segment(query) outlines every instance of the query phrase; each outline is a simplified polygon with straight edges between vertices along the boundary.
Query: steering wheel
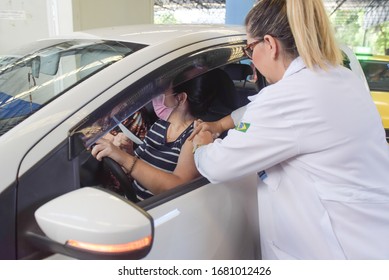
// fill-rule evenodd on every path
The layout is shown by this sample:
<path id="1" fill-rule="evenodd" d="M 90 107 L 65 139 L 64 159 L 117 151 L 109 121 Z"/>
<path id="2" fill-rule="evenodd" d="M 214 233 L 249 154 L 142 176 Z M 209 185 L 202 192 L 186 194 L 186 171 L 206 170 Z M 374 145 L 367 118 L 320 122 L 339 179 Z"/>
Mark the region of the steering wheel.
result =
<path id="1" fill-rule="evenodd" d="M 133 188 L 131 182 L 122 168 L 116 161 L 109 157 L 104 157 L 102 160 L 103 163 L 116 179 L 118 180 L 120 189 L 122 190 L 125 195 L 127 199 L 131 200 L 133 202 L 137 202 L 138 200 L 136 196 L 135 190 Z"/>

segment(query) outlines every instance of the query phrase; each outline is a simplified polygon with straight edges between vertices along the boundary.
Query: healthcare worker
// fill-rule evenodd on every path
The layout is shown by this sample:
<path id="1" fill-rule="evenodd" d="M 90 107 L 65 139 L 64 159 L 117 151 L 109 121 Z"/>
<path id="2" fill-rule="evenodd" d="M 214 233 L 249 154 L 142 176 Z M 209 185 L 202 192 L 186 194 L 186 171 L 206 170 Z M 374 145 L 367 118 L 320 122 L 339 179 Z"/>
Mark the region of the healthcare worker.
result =
<path id="1" fill-rule="evenodd" d="M 245 50 L 255 66 L 270 84 L 253 97 L 247 107 L 237 111 L 218 122 L 199 124 L 191 138 L 194 146 L 195 162 L 200 173 L 214 183 L 230 180 L 253 173 L 258 173 L 258 204 L 262 258 L 267 259 L 389 259 L 389 152 L 379 114 L 363 82 L 349 70 L 342 66 L 342 55 L 336 43 L 322 0 L 259 0 L 248 14 L 245 21 L 248 44 Z M 213 139 L 215 135 L 226 129 L 230 129 L 225 139 Z"/>

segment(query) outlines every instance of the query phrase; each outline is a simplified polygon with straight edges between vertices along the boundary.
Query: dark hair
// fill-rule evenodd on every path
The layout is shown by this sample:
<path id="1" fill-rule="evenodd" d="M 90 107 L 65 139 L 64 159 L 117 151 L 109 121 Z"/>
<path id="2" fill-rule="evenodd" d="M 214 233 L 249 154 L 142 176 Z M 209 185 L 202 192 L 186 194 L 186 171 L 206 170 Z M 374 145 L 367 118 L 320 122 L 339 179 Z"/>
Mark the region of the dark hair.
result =
<path id="1" fill-rule="evenodd" d="M 194 118 L 199 118 L 206 114 L 208 110 L 219 90 L 220 84 L 218 83 L 219 79 L 219 71 L 223 70 L 215 69 L 189 80 L 178 85 L 172 88 L 175 93 L 186 92 L 189 106 L 189 111 Z M 188 75 L 188 71 L 184 71 L 181 75 L 178 76 L 176 80 L 180 79 L 184 76 Z"/>

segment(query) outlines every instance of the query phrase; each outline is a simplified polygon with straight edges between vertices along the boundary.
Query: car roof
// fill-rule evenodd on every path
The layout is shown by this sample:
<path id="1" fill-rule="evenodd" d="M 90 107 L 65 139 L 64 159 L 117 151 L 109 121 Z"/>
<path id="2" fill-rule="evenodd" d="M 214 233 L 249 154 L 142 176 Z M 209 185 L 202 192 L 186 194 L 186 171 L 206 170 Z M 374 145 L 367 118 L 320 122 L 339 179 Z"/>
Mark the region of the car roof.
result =
<path id="1" fill-rule="evenodd" d="M 194 37 L 198 40 L 203 40 L 220 37 L 224 37 L 234 35 L 246 35 L 244 27 L 237 25 L 205 25 L 203 24 L 199 25 L 187 24 L 173 25 L 151 24 L 145 24 L 143 25 L 135 25 L 119 26 L 87 30 L 76 32 L 60 37 L 73 38 L 84 38 L 101 39 L 123 41 L 131 42 L 149 45 L 153 45 L 172 40 L 177 40 L 181 37 Z"/>

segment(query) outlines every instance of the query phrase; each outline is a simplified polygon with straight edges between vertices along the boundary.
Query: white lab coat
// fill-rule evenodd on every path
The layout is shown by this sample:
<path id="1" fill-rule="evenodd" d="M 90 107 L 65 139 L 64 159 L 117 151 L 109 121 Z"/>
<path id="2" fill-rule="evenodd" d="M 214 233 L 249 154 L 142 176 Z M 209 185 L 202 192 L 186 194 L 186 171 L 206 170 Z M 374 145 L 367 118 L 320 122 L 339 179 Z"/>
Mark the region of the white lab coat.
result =
<path id="1" fill-rule="evenodd" d="M 343 67 L 330 68 L 327 72 L 318 69 L 314 71 L 306 68 L 300 57 L 293 61 L 280 81 L 265 88 L 252 98 L 241 120 L 241 129 L 231 129 L 226 137 L 196 150 L 195 161 L 200 173 L 214 183 L 231 180 L 254 172 L 258 173 L 258 200 L 262 257 L 266 259 L 389 259 L 389 151 L 380 117 L 370 96 L 360 79 L 349 70 Z"/>

